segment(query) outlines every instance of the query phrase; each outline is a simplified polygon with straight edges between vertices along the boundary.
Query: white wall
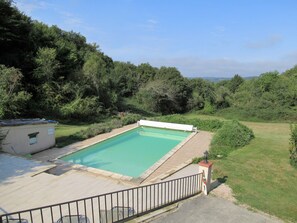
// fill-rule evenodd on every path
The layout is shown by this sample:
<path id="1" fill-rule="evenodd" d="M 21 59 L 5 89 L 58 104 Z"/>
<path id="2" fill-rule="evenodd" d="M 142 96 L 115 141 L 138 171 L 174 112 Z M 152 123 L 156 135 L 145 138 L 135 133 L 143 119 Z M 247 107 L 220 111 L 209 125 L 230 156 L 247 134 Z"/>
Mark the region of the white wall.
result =
<path id="1" fill-rule="evenodd" d="M 2 142 L 2 151 L 7 152 L 13 154 L 17 154 L 22 155 L 29 154 L 43 150 L 51 147 L 55 145 L 55 124 L 50 123 L 48 124 L 31 125 L 13 126 L 9 126 L 1 127 L 2 132 L 7 133 L 5 138 Z M 36 138 L 37 140 L 35 144 L 30 144 L 30 139 L 29 134 L 35 133 L 38 132 Z"/>

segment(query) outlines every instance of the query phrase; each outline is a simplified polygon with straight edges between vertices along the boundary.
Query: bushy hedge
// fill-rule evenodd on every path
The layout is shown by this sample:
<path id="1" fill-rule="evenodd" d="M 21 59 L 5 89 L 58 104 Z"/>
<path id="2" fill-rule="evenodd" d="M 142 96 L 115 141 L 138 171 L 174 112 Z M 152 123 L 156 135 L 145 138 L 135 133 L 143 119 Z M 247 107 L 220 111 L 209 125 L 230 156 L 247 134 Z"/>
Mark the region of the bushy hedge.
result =
<path id="1" fill-rule="evenodd" d="M 135 123 L 135 122 L 139 121 L 142 117 L 142 116 L 138 114 L 134 114 L 130 113 L 130 114 L 123 116 L 121 119 L 122 126 Z"/>
<path id="2" fill-rule="evenodd" d="M 221 157 L 225 157 L 232 151 L 240 147 L 242 147 L 248 144 L 254 138 L 254 134 L 253 131 L 246 126 L 242 124 L 237 121 L 226 121 L 222 127 L 222 128 L 217 131 L 212 140 L 211 144 L 210 153 L 214 156 Z"/>
<path id="3" fill-rule="evenodd" d="M 157 121 L 176 123 L 181 124 L 189 124 L 194 126 L 198 128 L 198 130 L 213 131 L 215 131 L 219 129 L 223 126 L 223 121 L 221 121 L 217 119 L 206 119 L 192 118 L 188 118 L 182 115 L 177 114 L 173 115 L 161 116 L 153 119 Z"/>
<path id="4" fill-rule="evenodd" d="M 290 164 L 296 168 L 297 168 L 297 125 L 293 126 L 292 124 L 291 128 L 291 132 L 290 145 L 290 151 L 289 149 L 290 155 Z"/>
<path id="5" fill-rule="evenodd" d="M 85 139 L 104 133 L 109 132 L 113 129 L 122 127 L 122 126 L 134 123 L 141 119 L 141 116 L 136 114 L 126 114 L 121 117 L 115 118 L 107 122 L 99 123 L 91 125 L 88 129 L 84 130 L 81 131 L 77 133 L 78 136 Z"/>
<path id="6" fill-rule="evenodd" d="M 109 132 L 116 128 L 119 128 L 125 125 L 135 123 L 141 119 L 142 118 L 140 115 L 136 114 L 128 113 L 129 114 L 124 114 L 120 116 L 115 117 L 112 119 L 108 121 L 100 123 L 93 124 L 86 129 L 78 132 L 73 135 L 68 136 L 67 138 L 63 138 L 62 142 L 58 143 L 57 147 L 63 147 L 72 143 L 90 138 L 96 136 L 96 135 Z"/>
<path id="7" fill-rule="evenodd" d="M 275 106 L 272 110 L 269 106 L 269 108 L 252 108 L 254 107 L 246 108 L 240 108 L 232 107 L 219 110 L 216 111 L 215 114 L 216 115 L 223 117 L 227 119 L 234 119 L 250 121 L 269 121 L 273 122 L 278 121 L 297 121 L 297 107 L 277 106 Z"/>

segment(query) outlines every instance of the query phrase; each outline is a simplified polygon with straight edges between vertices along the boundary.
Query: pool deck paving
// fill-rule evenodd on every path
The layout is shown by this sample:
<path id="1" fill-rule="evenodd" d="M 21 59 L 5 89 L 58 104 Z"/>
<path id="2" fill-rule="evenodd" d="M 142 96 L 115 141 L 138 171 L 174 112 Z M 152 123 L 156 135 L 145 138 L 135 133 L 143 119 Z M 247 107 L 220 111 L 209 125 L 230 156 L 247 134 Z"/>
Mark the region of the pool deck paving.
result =
<path id="1" fill-rule="evenodd" d="M 43 172 L 54 168 L 51 163 L 37 161 L 3 153 L 0 153 L 0 214 L 23 210 L 67 201 L 114 191 L 130 188 L 132 185 L 126 185 L 121 181 L 117 181 L 90 173 L 71 169 L 57 176 Z M 151 219 L 148 221 L 165 223 L 176 222 L 205 222 L 209 223 L 216 222 L 244 222 L 281 222 L 283 221 L 262 213 L 253 212 L 224 199 L 211 196 L 198 195 L 190 199 L 180 202 L 174 212 L 168 212 L 164 214 L 159 214 L 157 219 Z M 195 174 L 200 170 L 197 164 L 192 164 L 167 177 L 163 180 L 170 180 Z"/>
<path id="2" fill-rule="evenodd" d="M 56 163 L 51 161 L 66 154 L 68 154 L 110 137 L 137 127 L 135 123 L 92 138 L 68 146 L 63 148 L 52 148 L 36 154 L 32 156 L 32 159 L 0 153 L 0 214 L 38 207 L 82 198 L 134 187 L 135 183 L 120 179 L 111 178 L 107 175 L 94 173 L 71 167 L 63 166 L 60 168 Z M 187 166 L 194 156 L 202 156 L 203 152 L 208 149 L 212 135 L 208 132 L 200 131 L 187 142 L 168 159 L 154 172 L 144 181 L 145 184 L 158 181 L 158 182 L 165 178 L 167 180 L 178 177 L 194 174 L 198 172 L 197 166 L 193 165 Z M 183 169 L 178 173 L 172 174 L 180 169 Z"/>
<path id="3" fill-rule="evenodd" d="M 212 133 L 204 131 L 199 131 L 186 142 L 172 155 L 164 160 L 162 160 L 163 163 L 154 170 L 144 179 L 136 180 L 132 183 L 139 184 L 147 184 L 157 182 L 165 178 L 175 172 L 183 168 L 191 163 L 194 157 L 199 157 L 203 156 L 203 151 L 208 150 L 212 137 Z M 67 155 L 103 140 L 107 139 L 119 134 L 137 127 L 137 123 L 129 125 L 116 129 L 112 130 L 111 132 L 102 134 L 83 141 L 78 142 L 62 148 L 54 148 L 43 151 L 33 155 L 32 158 L 41 161 L 53 161 L 62 156 Z M 130 181 L 131 177 L 124 176 L 119 174 L 113 173 L 106 171 L 93 168 L 82 167 L 79 169 L 90 171 L 97 174 L 125 181 Z M 74 165 L 75 169 L 80 165 Z"/>
<path id="4" fill-rule="evenodd" d="M 143 183 L 151 183 L 159 181 L 174 173 L 179 170 L 183 168 L 191 163 L 193 158 L 196 157 L 201 157 L 205 151 L 209 149 L 210 144 L 212 136 L 213 135 L 209 132 L 204 131 L 200 131 L 195 135 L 186 143 L 175 153 L 168 159 L 157 169 L 147 178 L 145 180 Z"/>
<path id="5" fill-rule="evenodd" d="M 166 181 L 175 179 L 184 177 L 194 175 L 198 173 L 199 173 L 199 168 L 198 164 L 192 164 L 188 165 L 182 169 L 181 169 L 178 171 L 169 176 L 168 176 L 165 178 L 160 181 Z"/>
<path id="6" fill-rule="evenodd" d="M 121 182 L 115 180 L 102 177 L 91 173 L 73 170 L 70 170 L 58 176 L 42 172 L 40 172 L 52 168 L 52 165 L 47 163 L 41 163 L 37 161 L 26 159 L 21 157 L 13 156 L 0 152 L 0 214 L 38 207 L 82 198 L 90 196 L 94 196 L 105 193 L 129 188 L 131 185 L 126 185 Z"/>

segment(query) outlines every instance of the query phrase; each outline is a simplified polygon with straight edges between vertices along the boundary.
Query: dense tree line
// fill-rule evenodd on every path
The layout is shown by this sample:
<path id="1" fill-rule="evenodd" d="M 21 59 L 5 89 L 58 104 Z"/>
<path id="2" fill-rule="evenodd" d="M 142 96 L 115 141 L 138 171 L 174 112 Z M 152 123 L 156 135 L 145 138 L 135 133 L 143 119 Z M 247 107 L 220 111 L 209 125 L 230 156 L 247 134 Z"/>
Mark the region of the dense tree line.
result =
<path id="1" fill-rule="evenodd" d="M 92 117 L 99 117 L 130 109 L 125 102 L 129 99 L 141 109 L 149 112 L 163 114 L 181 113 L 194 110 L 206 113 L 218 113 L 222 111 L 244 113 L 249 116 L 264 114 L 262 118 L 269 118 L 277 116 L 296 120 L 297 96 L 297 66 L 281 74 L 274 72 L 265 73 L 251 80 L 245 80 L 237 74 L 230 80 L 213 83 L 199 78 L 191 79 L 185 78 L 175 67 L 166 67 L 156 68 L 147 63 L 137 65 L 127 62 L 114 61 L 102 52 L 97 45 L 87 43 L 85 37 L 78 33 L 64 31 L 56 26 L 50 26 L 34 20 L 20 12 L 10 0 L 0 0 L 0 103 L 0 118 L 33 117 L 47 116 L 56 118 L 77 119 L 88 119 Z M 275 115 L 270 116 L 273 110 Z"/>

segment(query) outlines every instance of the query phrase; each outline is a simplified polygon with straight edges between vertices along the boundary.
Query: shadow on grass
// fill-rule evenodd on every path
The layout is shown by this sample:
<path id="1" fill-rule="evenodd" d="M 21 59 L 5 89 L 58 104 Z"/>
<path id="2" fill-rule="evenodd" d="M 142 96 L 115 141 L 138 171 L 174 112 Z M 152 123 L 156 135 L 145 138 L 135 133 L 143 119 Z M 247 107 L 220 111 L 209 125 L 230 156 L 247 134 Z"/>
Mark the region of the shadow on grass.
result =
<path id="1" fill-rule="evenodd" d="M 210 186 L 210 190 L 212 190 L 216 188 L 227 181 L 228 177 L 229 176 L 222 176 L 224 177 L 220 177 L 216 179 L 216 180 L 212 182 Z"/>
<path id="2" fill-rule="evenodd" d="M 76 142 L 84 140 L 85 138 L 82 137 L 77 135 L 72 135 L 68 136 L 62 136 L 57 138 L 56 141 L 56 147 L 61 148 L 67 146 Z"/>
<path id="3" fill-rule="evenodd" d="M 229 176 L 225 176 L 223 177 L 222 178 L 220 177 L 216 179 L 221 183 L 225 183 L 227 181 L 228 177 Z"/>

